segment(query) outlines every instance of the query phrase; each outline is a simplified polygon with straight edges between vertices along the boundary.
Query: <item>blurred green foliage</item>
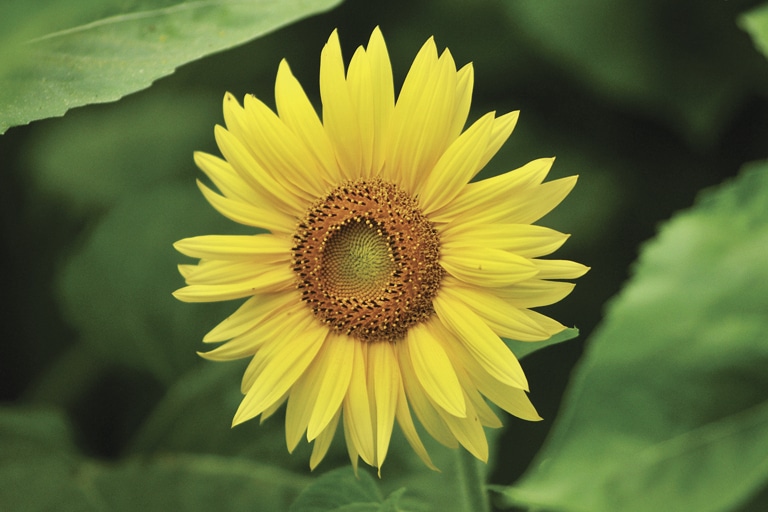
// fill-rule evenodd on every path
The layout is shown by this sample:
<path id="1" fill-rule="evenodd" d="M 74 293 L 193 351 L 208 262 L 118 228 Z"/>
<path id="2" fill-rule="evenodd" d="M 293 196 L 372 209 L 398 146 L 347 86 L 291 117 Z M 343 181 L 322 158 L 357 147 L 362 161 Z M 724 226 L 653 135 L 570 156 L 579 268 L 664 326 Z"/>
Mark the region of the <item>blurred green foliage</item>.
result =
<path id="1" fill-rule="evenodd" d="M 764 4 L 742 15 L 739 19 L 739 23 L 752 37 L 756 46 L 764 55 L 768 57 L 768 4 Z"/>
<path id="2" fill-rule="evenodd" d="M 522 507 L 535 504 L 542 510 L 767 510 L 768 504 L 765 320 L 768 286 L 764 268 L 768 195 L 765 164 L 755 165 L 735 181 L 705 194 L 692 211 L 677 215 L 645 249 L 632 281 L 603 315 L 603 304 L 620 290 L 642 245 L 672 213 L 690 207 L 699 191 L 735 176 L 744 163 L 768 157 L 768 7 L 747 0 L 615 2 L 607 0 L 434 0 L 373 3 L 355 0 L 239 47 L 200 59 L 204 55 L 231 47 L 335 2 L 172 2 L 155 0 L 75 3 L 51 0 L 2 4 L 0 16 L 0 128 L 61 114 L 68 108 L 122 97 L 179 68 L 150 88 L 114 103 L 77 108 L 63 117 L 12 128 L 0 138 L 0 177 L 5 343 L 0 372 L 4 380 L 0 418 L 0 509 L 251 510 L 299 510 L 319 492 L 343 510 L 458 510 L 462 483 L 453 452 L 425 439 L 441 474 L 427 470 L 397 432 L 380 480 L 350 477 L 347 457 L 341 435 L 314 476 L 308 470 L 309 447 L 303 443 L 291 456 L 285 449 L 281 412 L 261 425 L 228 426 L 239 401 L 240 365 L 198 361 L 202 335 L 237 306 L 233 304 L 181 304 L 169 294 L 182 284 L 171 242 L 186 236 L 246 232 L 216 214 L 195 190 L 192 150 L 216 151 L 213 137 L 224 91 L 255 94 L 270 104 L 276 67 L 283 56 L 316 103 L 320 48 L 338 26 L 346 58 L 380 24 L 389 47 L 398 84 L 419 47 L 431 35 L 462 64 L 473 60 L 476 75 L 472 120 L 489 111 L 522 110 L 517 131 L 480 177 L 495 175 L 539 157 L 558 155 L 551 177 L 580 174 L 578 187 L 543 223 L 574 235 L 556 257 L 581 261 L 593 267 L 567 299 L 544 312 L 581 330 L 580 341 L 554 345 L 523 361 L 543 422 L 527 423 L 506 417 L 504 431 L 493 431 L 488 478 Z M 96 21 L 99 39 L 58 37 L 25 46 L 24 40 Z M 80 47 L 100 50 L 90 60 L 57 58 Z M 140 13 L 171 13 L 162 31 Z M 540 448 L 563 399 L 565 404 L 551 441 Z M 585 338 L 589 350 L 566 391 Z M 252 14 L 234 17 L 223 13 L 236 4 Z M 218 12 L 222 16 L 195 16 L 196 6 Z M 248 17 L 264 7 L 270 16 Z M 279 11 L 282 4 L 306 10 Z M 125 43 L 135 29 L 136 45 Z"/>
<path id="3" fill-rule="evenodd" d="M 251 511 L 255 502 L 265 510 L 286 510 L 297 494 L 307 483 L 305 477 L 289 473 L 271 464 L 266 464 L 243 458 L 236 459 L 213 455 L 174 453 L 155 457 L 150 460 L 138 457 L 124 459 L 113 464 L 82 456 L 74 447 L 66 421 L 54 411 L 13 408 L 1 410 L 0 419 L 0 447 L 4 451 L 0 472 L 3 483 L 0 487 L 0 502 L 5 510 L 26 510 L 97 511 L 174 510 L 203 511 L 218 510 Z"/>

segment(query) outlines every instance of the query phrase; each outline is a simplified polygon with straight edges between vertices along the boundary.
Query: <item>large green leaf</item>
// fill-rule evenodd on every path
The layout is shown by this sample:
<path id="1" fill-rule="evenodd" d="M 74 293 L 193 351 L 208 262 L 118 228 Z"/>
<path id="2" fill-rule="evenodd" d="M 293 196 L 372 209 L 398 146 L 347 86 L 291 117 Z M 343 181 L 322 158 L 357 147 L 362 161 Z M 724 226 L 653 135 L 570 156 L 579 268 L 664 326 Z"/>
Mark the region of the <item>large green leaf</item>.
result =
<path id="1" fill-rule="evenodd" d="M 612 304 L 602 327 L 595 333 L 566 398 L 564 411 L 549 441 L 530 471 L 507 494 L 513 502 L 547 510 L 603 512 L 639 512 L 663 510 L 701 512 L 733 510 L 768 482 L 768 345 L 764 339 L 768 328 L 768 280 L 768 162 L 750 165 L 736 181 L 704 194 L 697 206 L 670 221 L 644 250 L 632 281 Z"/>
<path id="2" fill-rule="evenodd" d="M 749 33 L 753 40 L 756 47 L 768 58 L 768 3 L 761 6 L 750 11 L 741 16 L 739 20 L 740 25 Z"/>
<path id="3" fill-rule="evenodd" d="M 332 7 L 339 0 L 139 0 L 128 2 L 120 0 L 88 0 L 73 2 L 58 0 L 43 0 L 32 2 L 4 2 L 0 10 L 0 133 L 14 126 L 49 117 L 60 116 L 73 107 L 116 100 L 132 92 L 146 88 L 155 80 L 171 73 L 182 64 L 243 43 L 295 20 Z"/>
<path id="4" fill-rule="evenodd" d="M 0 410 L 0 451 L 4 454 L 0 461 L 0 509 L 34 511 L 40 510 L 79 511 L 100 510 L 123 511 L 155 511 L 182 510 L 191 512 L 216 510 L 237 511 L 264 511 L 285 510 L 307 482 L 305 478 L 271 466 L 262 465 L 244 458 L 177 454 L 138 459 L 129 459 L 112 465 L 78 455 L 73 446 L 68 425 L 59 414 L 46 410 L 26 410 L 8 407 Z"/>

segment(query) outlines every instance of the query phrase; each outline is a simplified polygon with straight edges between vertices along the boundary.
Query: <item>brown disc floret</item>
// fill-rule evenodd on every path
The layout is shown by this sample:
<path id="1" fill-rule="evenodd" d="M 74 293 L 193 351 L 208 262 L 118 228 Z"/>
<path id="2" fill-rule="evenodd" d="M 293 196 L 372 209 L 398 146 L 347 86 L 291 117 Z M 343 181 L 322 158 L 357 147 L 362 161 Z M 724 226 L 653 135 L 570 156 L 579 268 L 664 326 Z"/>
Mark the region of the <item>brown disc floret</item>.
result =
<path id="1" fill-rule="evenodd" d="M 437 292 L 444 272 L 439 263 L 439 236 L 435 228 L 420 211 L 417 201 L 394 184 L 375 179 L 359 179 L 341 185 L 311 207 L 294 235 L 293 266 L 303 298 L 317 318 L 334 330 L 365 341 L 396 341 L 404 337 L 409 327 L 430 317 L 433 313 L 432 300 Z"/>

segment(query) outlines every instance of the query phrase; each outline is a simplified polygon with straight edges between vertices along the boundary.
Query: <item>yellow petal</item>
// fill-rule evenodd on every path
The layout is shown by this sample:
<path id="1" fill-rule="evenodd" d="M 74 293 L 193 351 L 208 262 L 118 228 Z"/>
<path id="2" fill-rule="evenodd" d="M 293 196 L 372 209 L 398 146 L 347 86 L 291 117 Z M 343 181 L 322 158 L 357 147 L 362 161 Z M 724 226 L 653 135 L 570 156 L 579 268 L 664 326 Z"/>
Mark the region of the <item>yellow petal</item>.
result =
<path id="1" fill-rule="evenodd" d="M 270 312 L 269 316 L 258 319 L 250 329 L 208 352 L 197 352 L 200 356 L 208 360 L 221 361 L 235 360 L 253 355 L 265 344 L 279 337 L 285 331 L 287 322 L 293 322 L 298 315 L 303 315 L 302 304 L 294 304 L 282 310 Z"/>
<path id="2" fill-rule="evenodd" d="M 316 361 L 313 361 L 304 374 L 300 376 L 289 393 L 288 403 L 286 408 L 285 421 L 285 429 L 286 445 L 289 453 L 292 453 L 305 433 L 311 415 L 313 400 L 317 398 L 317 388 L 316 384 L 319 373 L 315 368 Z"/>
<path id="3" fill-rule="evenodd" d="M 294 386 L 290 396 L 286 413 L 286 439 L 288 448 L 291 453 L 306 430 L 307 438 L 311 442 L 326 428 L 334 416 L 338 417 L 342 401 L 349 385 L 352 368 L 355 342 L 330 332 L 318 354 Z"/>
<path id="4" fill-rule="evenodd" d="M 317 327 L 315 318 L 302 304 L 298 303 L 269 317 L 265 323 L 269 322 L 271 326 L 277 327 L 274 331 L 278 336 L 266 336 L 258 339 L 259 349 L 246 368 L 241 379 L 241 393 L 246 394 L 250 389 L 264 367 L 271 359 L 274 353 L 284 347 L 287 340 L 301 332 L 301 329 L 313 329 Z M 249 336 L 252 331 L 250 331 L 243 336 Z"/>
<path id="5" fill-rule="evenodd" d="M 453 140 L 460 135 L 465 125 L 470 108 L 474 82 L 474 72 L 472 64 L 470 63 L 461 68 L 457 73 L 456 99 L 452 118 L 448 136 L 448 140 Z"/>
<path id="6" fill-rule="evenodd" d="M 487 198 L 484 209 L 467 212 L 463 218 L 464 222 L 493 223 L 502 222 L 506 223 L 527 224 L 535 222 L 555 208 L 568 194 L 576 184 L 577 176 L 572 176 L 541 184 L 535 187 L 521 191 L 510 197 L 500 198 Z"/>
<path id="7" fill-rule="evenodd" d="M 531 279 L 506 287 L 494 289 L 494 292 L 512 305 L 519 308 L 530 308 L 544 306 L 553 304 L 561 300 L 571 293 L 576 284 L 560 281 L 552 281 L 540 279 Z"/>
<path id="8" fill-rule="evenodd" d="M 554 162 L 554 158 L 544 158 L 532 161 L 517 169 L 491 178 L 468 184 L 454 200 L 447 204 L 440 210 L 431 214 L 430 219 L 434 222 L 446 222 L 460 218 L 465 220 L 467 216 L 484 209 L 489 205 L 510 202 L 516 199 L 518 194 L 540 184 L 546 176 Z M 493 222 L 513 222 L 506 219 Z"/>
<path id="9" fill-rule="evenodd" d="M 388 343 L 370 343 L 368 349 L 368 368 L 369 390 L 373 390 L 373 394 L 375 398 L 375 423 L 376 441 L 375 464 L 379 469 L 379 474 L 387 454 L 394 422 L 400 378 L 400 374 L 397 362 L 394 355 L 392 345 Z"/>
<path id="10" fill-rule="evenodd" d="M 493 411 L 488 405 L 471 381 L 467 378 L 466 384 L 461 384 L 464 389 L 466 398 L 470 401 L 471 405 L 480 421 L 482 426 L 492 428 L 500 428 L 504 425 L 502 423 Z"/>
<path id="11" fill-rule="evenodd" d="M 525 309 L 521 312 L 538 325 L 547 333 L 547 337 L 550 337 L 561 332 L 567 328 L 559 322 L 538 312 Z"/>
<path id="12" fill-rule="evenodd" d="M 372 161 L 372 169 L 374 173 L 379 173 L 383 167 L 386 156 L 386 147 L 390 124 L 395 105 L 393 76 L 388 52 L 380 28 L 376 27 L 371 34 L 366 52 L 368 57 L 371 74 L 374 111 L 373 117 L 374 123 L 374 135 Z"/>
<path id="13" fill-rule="evenodd" d="M 358 477 L 358 469 L 359 455 L 356 443 L 352 435 L 349 421 L 346 412 L 346 407 L 343 416 L 343 428 L 346 446 L 350 460 L 355 476 Z"/>
<path id="14" fill-rule="evenodd" d="M 344 422 L 345 428 L 355 448 L 355 453 L 360 455 L 363 460 L 370 465 L 374 464 L 375 457 L 374 438 L 372 420 L 372 412 L 369 399 L 367 376 L 367 367 L 362 344 L 354 343 L 354 359 L 349 387 L 344 402 Z"/>
<path id="15" fill-rule="evenodd" d="M 187 272 L 185 278 L 187 284 L 192 285 L 206 285 L 227 284 L 241 282 L 256 279 L 264 273 L 272 269 L 280 267 L 287 267 L 287 263 L 269 264 L 260 264 L 249 261 L 231 261 L 216 259 L 204 259 L 199 261 L 194 270 Z"/>
<path id="16" fill-rule="evenodd" d="M 261 425 L 270 417 L 287 401 L 289 393 L 287 392 L 279 399 L 272 405 L 265 409 L 263 413 L 260 415 L 259 424 Z"/>
<path id="17" fill-rule="evenodd" d="M 500 297 L 492 293 L 492 289 L 486 289 L 465 285 L 448 276 L 443 282 L 443 286 L 450 289 L 451 297 L 476 313 L 498 336 L 521 341 L 539 341 L 548 339 L 551 335 L 547 329 L 524 311 L 515 307 Z"/>
<path id="18" fill-rule="evenodd" d="M 353 179 L 358 176 L 362 158 L 358 119 L 346 80 L 343 60 L 337 31 L 335 29 L 321 52 L 320 77 L 320 93 L 323 106 L 323 125 L 334 147 L 341 170 L 342 176 L 347 179 Z"/>
<path id="19" fill-rule="evenodd" d="M 269 206 L 277 209 L 290 216 L 302 215 L 306 207 L 306 201 L 299 198 L 291 191 L 279 183 L 259 165 L 248 148 L 232 134 L 221 126 L 217 125 L 214 131 L 215 137 L 220 150 L 226 159 L 246 182 L 257 191 L 264 191 L 263 197 Z"/>
<path id="20" fill-rule="evenodd" d="M 459 219 L 441 229 L 441 247 L 483 246 L 512 252 L 528 258 L 538 257 L 552 253 L 556 250 L 567 240 L 569 235 L 564 234 L 552 229 L 541 226 L 528 224 L 501 224 L 467 223 Z"/>
<path id="21" fill-rule="evenodd" d="M 330 333 L 322 351 L 316 360 L 317 365 L 321 370 L 321 374 L 316 384 L 318 391 L 317 397 L 313 407 L 307 430 L 307 438 L 311 441 L 326 427 L 340 407 L 349 387 L 355 358 L 355 345 L 359 342 L 346 336 Z"/>
<path id="22" fill-rule="evenodd" d="M 460 418 L 453 416 L 438 408 L 437 410 L 441 417 L 445 422 L 451 432 L 464 447 L 477 458 L 484 462 L 488 461 L 488 448 L 487 439 L 484 432 L 482 423 L 470 401 L 467 397 L 467 418 Z"/>
<path id="23" fill-rule="evenodd" d="M 231 93 L 227 92 L 223 99 L 223 111 L 225 123 L 227 131 L 240 141 L 247 144 L 247 140 L 252 137 L 249 124 L 245 118 L 243 109 L 239 102 Z"/>
<path id="24" fill-rule="evenodd" d="M 288 237 L 265 234 L 257 235 L 211 235 L 186 238 L 174 243 L 174 248 L 183 254 L 196 258 L 223 259 L 221 260 L 254 259 L 260 262 L 273 262 L 282 261 L 289 262 L 292 256 L 291 252 L 292 242 Z"/>
<path id="25" fill-rule="evenodd" d="M 275 88 L 275 97 L 278 114 L 285 123 L 312 153 L 318 165 L 323 171 L 322 176 L 328 185 L 336 185 L 341 181 L 341 177 L 333 147 L 315 110 L 300 84 L 291 72 L 287 63 L 284 59 L 279 65 Z"/>
<path id="26" fill-rule="evenodd" d="M 234 284 L 256 280 L 267 274 L 272 273 L 286 277 L 290 274 L 290 268 L 287 262 L 265 263 L 261 264 L 250 261 L 232 261 L 216 259 L 202 259 L 193 270 L 187 273 L 185 279 L 188 285 L 213 285 Z"/>
<path id="27" fill-rule="evenodd" d="M 539 270 L 529 259 L 506 251 L 479 246 L 469 247 L 460 247 L 452 246 L 441 249 L 441 266 L 456 278 L 469 284 L 485 287 L 499 287 L 508 286 L 531 278 L 537 275 Z"/>
<path id="28" fill-rule="evenodd" d="M 237 299 L 257 294 L 288 290 L 294 286 L 295 279 L 290 268 L 275 267 L 252 279 L 232 283 L 211 285 L 201 284 L 190 285 L 175 291 L 173 295 L 179 300 L 186 302 L 211 302 Z"/>
<path id="29" fill-rule="evenodd" d="M 327 184 L 322 178 L 322 172 L 315 164 L 315 160 L 310 151 L 304 144 L 269 107 L 252 95 L 247 95 L 244 102 L 246 118 L 251 131 L 247 143 L 253 151 L 253 156 L 263 169 L 270 173 L 274 179 L 286 189 L 309 202 L 325 192 Z"/>
<path id="30" fill-rule="evenodd" d="M 392 142 L 387 150 L 388 160 L 406 191 L 413 192 L 425 173 L 430 171 L 452 140 L 448 140 L 455 103 L 457 84 L 457 75 L 454 62 L 448 50 L 438 60 L 435 42 L 431 37 L 423 46 L 417 55 L 404 82 L 394 110 L 392 130 Z"/>
<path id="31" fill-rule="evenodd" d="M 411 363 L 409 355 L 405 350 L 398 349 L 398 359 L 400 367 L 403 386 L 408 400 L 420 422 L 431 436 L 442 444 L 450 448 L 454 448 L 458 446 L 455 438 L 437 413 L 435 408 L 427 398 L 426 394 L 421 386 Z"/>
<path id="32" fill-rule="evenodd" d="M 455 63 L 450 52 L 446 48 L 438 60 L 436 72 L 430 79 L 427 91 L 422 91 L 423 97 L 411 112 L 407 136 L 415 137 L 412 144 L 414 158 L 410 160 L 411 170 L 406 167 L 401 167 L 401 175 L 405 174 L 412 179 L 407 180 L 410 191 L 420 190 L 424 181 L 455 138 L 451 131 L 452 123 L 455 110 L 458 78 Z"/>
<path id="33" fill-rule="evenodd" d="M 483 425 L 492 428 L 498 428 L 502 426 L 501 422 L 482 397 L 465 367 L 468 365 L 474 368 L 479 368 L 482 373 L 487 376 L 480 366 L 462 345 L 460 341 L 440 322 L 433 322 L 432 330 L 440 340 L 451 362 L 464 393 L 464 397 L 469 400 L 477 415 Z M 497 381 L 498 385 L 503 386 Z"/>
<path id="34" fill-rule="evenodd" d="M 361 177 L 371 177 L 375 171 L 372 167 L 375 133 L 375 117 L 376 113 L 375 106 L 377 100 L 373 94 L 373 83 L 372 72 L 367 54 L 362 47 L 358 47 L 350 62 L 347 77 L 347 82 L 351 99 L 358 118 L 361 157 L 360 166 L 358 172 Z"/>
<path id="35" fill-rule="evenodd" d="M 300 294 L 293 292 L 284 292 L 280 293 L 265 294 L 252 297 L 246 301 L 232 314 L 221 322 L 204 336 L 203 341 L 207 343 L 225 341 L 242 334 L 262 321 L 269 315 L 275 315 L 287 307 L 300 302 Z"/>
<path id="36" fill-rule="evenodd" d="M 292 217 L 272 209 L 262 208 L 225 197 L 214 192 L 198 180 L 198 186 L 206 199 L 218 212 L 233 221 L 245 225 L 266 229 L 274 233 L 289 234 L 295 232 L 296 222 L 296 217 Z"/>
<path id="37" fill-rule="evenodd" d="M 481 391 L 490 400 L 498 405 L 503 409 L 516 417 L 529 421 L 539 421 L 542 419 L 531 402 L 526 392 L 522 390 L 512 387 L 499 385 L 492 387 L 484 387 Z"/>
<path id="38" fill-rule="evenodd" d="M 432 461 L 426 449 L 420 439 L 417 432 L 410 413 L 402 381 L 398 393 L 398 399 L 396 413 L 397 420 L 407 440 L 414 451 L 427 466 L 435 471 L 439 471 Z"/>
<path id="39" fill-rule="evenodd" d="M 298 336 L 286 336 L 289 340 L 280 340 L 280 346 L 266 354 L 262 355 L 270 346 L 265 346 L 253 358 L 263 357 L 263 363 L 256 371 L 257 376 L 240 405 L 233 420 L 233 426 L 259 415 L 281 397 L 296 381 L 301 376 L 318 352 L 327 334 L 327 328 L 316 323 L 310 323 L 305 328 L 305 332 Z"/>
<path id="40" fill-rule="evenodd" d="M 263 203 L 263 197 L 242 179 L 227 161 L 213 155 L 198 151 L 193 153 L 193 157 L 196 165 L 205 173 L 222 194 L 229 198 L 251 204 L 259 204 Z"/>
<path id="41" fill-rule="evenodd" d="M 515 387 L 505 385 L 492 378 L 491 376 L 484 372 L 477 372 L 473 374 L 473 381 L 477 386 L 479 391 L 491 401 L 507 412 L 521 419 L 529 421 L 539 421 L 542 419 L 531 402 L 526 392 Z"/>
<path id="42" fill-rule="evenodd" d="M 462 389 L 453 367 L 440 342 L 431 331 L 428 324 L 422 323 L 409 329 L 405 342 L 398 345 L 398 349 L 408 352 L 416 375 L 424 390 L 434 403 L 454 416 L 465 417 L 466 413 Z"/>
<path id="43" fill-rule="evenodd" d="M 463 344 L 472 355 L 488 373 L 498 380 L 508 385 L 527 390 L 528 386 L 527 380 L 521 367 L 515 356 L 503 342 L 481 318 L 454 296 L 448 288 L 443 288 L 433 302 L 436 313 L 442 322 Z"/>
<path id="44" fill-rule="evenodd" d="M 177 268 L 179 272 L 185 279 L 190 275 L 192 275 L 195 271 L 197 267 L 197 265 L 185 264 L 178 264 Z"/>
<path id="45" fill-rule="evenodd" d="M 479 163 L 485 152 L 493 125 L 494 113 L 488 113 L 477 121 L 448 147 L 424 181 L 422 186 L 418 191 L 420 202 L 425 214 L 429 215 L 433 211 L 437 210 L 453 199 L 479 170 Z"/>
<path id="46" fill-rule="evenodd" d="M 576 262 L 565 260 L 547 260 L 535 259 L 531 261 L 539 270 L 537 277 L 541 279 L 574 279 L 582 276 L 590 270 L 590 267 L 584 265 Z"/>
<path id="47" fill-rule="evenodd" d="M 310 460 L 310 469 L 313 471 L 326 455 L 333 439 L 338 425 L 341 410 L 339 409 L 329 423 L 317 437 L 315 440 Z"/>
<path id="48" fill-rule="evenodd" d="M 495 120 L 492 133 L 484 154 L 478 165 L 478 171 L 483 168 L 500 149 L 512 133 L 519 117 L 519 111 L 513 111 L 499 117 Z"/>
<path id="49" fill-rule="evenodd" d="M 537 421 L 541 419 L 524 391 L 516 387 L 506 385 L 500 382 L 487 372 L 461 343 L 451 343 L 446 348 L 456 367 L 464 370 L 480 393 L 509 413 L 526 420 Z"/>

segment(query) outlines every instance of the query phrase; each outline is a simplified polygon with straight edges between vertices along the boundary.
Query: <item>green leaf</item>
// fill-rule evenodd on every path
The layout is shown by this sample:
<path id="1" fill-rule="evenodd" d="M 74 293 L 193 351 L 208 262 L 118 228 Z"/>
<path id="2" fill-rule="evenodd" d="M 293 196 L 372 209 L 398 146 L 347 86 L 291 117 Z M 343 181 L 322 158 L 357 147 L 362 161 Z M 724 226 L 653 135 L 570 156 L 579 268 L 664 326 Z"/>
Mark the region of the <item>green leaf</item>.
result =
<path id="1" fill-rule="evenodd" d="M 132 459 L 112 464 L 106 464 L 77 454 L 73 448 L 68 424 L 60 414 L 47 410 L 29 410 L 8 407 L 0 409 L 0 451 L 4 454 L 0 461 L 0 505 L 5 510 L 47 510 L 80 511 L 96 510 L 129 511 L 140 510 L 153 511 L 182 510 L 191 512 L 217 510 L 235 511 L 284 510 L 306 484 L 308 479 L 277 468 L 255 463 L 244 458 L 197 455 L 168 454 L 152 458 Z"/>
<path id="2" fill-rule="evenodd" d="M 5 2 L 0 13 L 0 134 L 10 127 L 49 117 L 60 116 L 73 107 L 116 100 L 128 94 L 145 88 L 159 78 L 170 74 L 181 65 L 210 54 L 241 44 L 291 22 L 333 7 L 339 0 L 148 0 L 129 2 L 118 0 L 90 0 L 74 2 L 45 0 L 32 2 Z"/>
<path id="3" fill-rule="evenodd" d="M 507 345 L 517 358 L 521 359 L 535 352 L 544 348 L 570 340 L 577 337 L 579 333 L 578 328 L 569 328 L 553 336 L 546 340 L 538 342 L 523 342 L 515 340 L 503 339 Z"/>
<path id="4" fill-rule="evenodd" d="M 640 512 L 662 510 L 707 512 L 733 510 L 768 482 L 768 344 L 764 343 L 768 326 L 768 267 L 765 263 L 768 244 L 768 161 L 750 165 L 736 181 L 704 194 L 694 209 L 676 216 L 644 250 L 632 280 L 610 306 L 606 320 L 588 343 L 588 351 L 572 382 L 562 414 L 549 441 L 521 482 L 505 491 L 512 502 L 546 510 L 604 512 Z"/>
<path id="5" fill-rule="evenodd" d="M 366 471 L 360 471 L 357 476 L 350 467 L 330 471 L 318 478 L 310 485 L 304 489 L 290 508 L 290 512 L 378 512 L 405 511 L 398 506 L 398 501 L 404 492 L 404 488 L 394 492 L 384 500 L 375 480 Z"/>
<path id="6" fill-rule="evenodd" d="M 768 57 L 768 3 L 756 8 L 755 8 L 744 14 L 739 19 L 739 25 L 750 34 L 757 49 L 762 52 L 764 56 Z"/>

